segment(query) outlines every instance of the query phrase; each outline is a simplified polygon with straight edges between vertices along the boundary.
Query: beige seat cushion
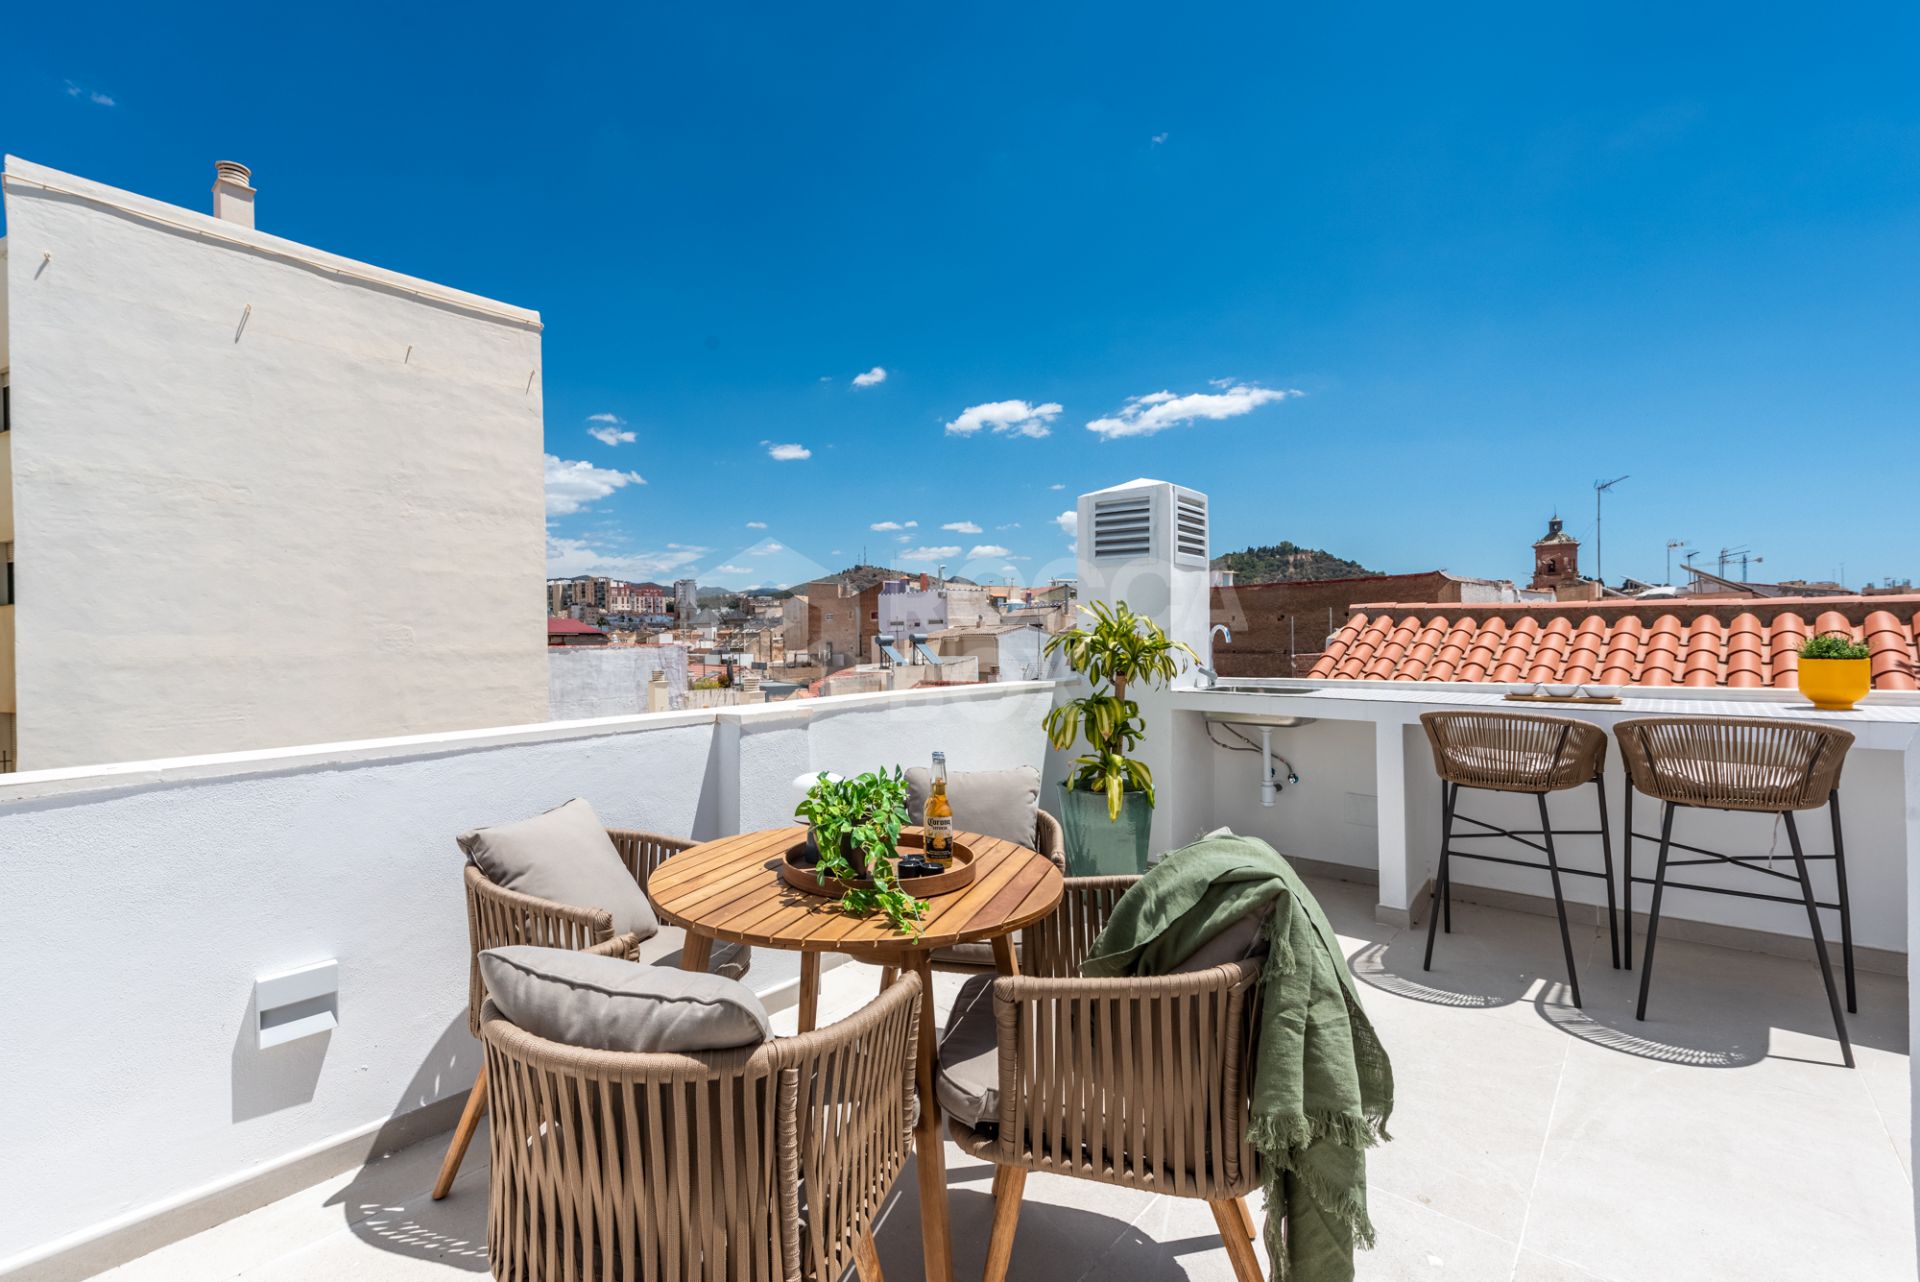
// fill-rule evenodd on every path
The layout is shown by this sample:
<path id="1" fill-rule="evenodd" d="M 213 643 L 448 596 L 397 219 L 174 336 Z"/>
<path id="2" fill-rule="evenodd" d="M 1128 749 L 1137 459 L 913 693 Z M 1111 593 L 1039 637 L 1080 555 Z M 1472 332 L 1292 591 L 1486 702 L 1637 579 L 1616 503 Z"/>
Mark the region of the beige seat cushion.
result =
<path id="1" fill-rule="evenodd" d="M 588 801 L 577 798 L 533 818 L 471 831 L 457 838 L 460 847 L 487 878 L 498 886 L 567 906 L 604 909 L 612 915 L 613 931 L 650 938 L 660 929 L 656 915 Z"/>
<path id="2" fill-rule="evenodd" d="M 490 999 L 507 1019 L 529 1033 L 566 1045 L 603 1050 L 688 1053 L 754 1045 L 773 1036 L 768 1012 L 751 990 L 731 979 L 570 950 L 517 946 L 483 951 L 479 961 Z"/>
<path id="3" fill-rule="evenodd" d="M 992 985 L 996 976 L 986 973 L 967 980 L 954 1004 L 940 1044 L 935 1079 L 936 1095 L 945 1114 L 970 1126 L 993 1125 L 999 1121 L 999 1070 L 996 1023 L 993 1008 Z"/>
<path id="4" fill-rule="evenodd" d="M 947 792 L 952 808 L 955 829 L 1010 841 L 1031 848 L 1035 847 L 1040 777 L 1038 770 L 1028 766 L 1009 770 L 956 772 L 949 775 Z M 916 767 L 906 771 L 909 814 L 913 823 L 922 823 L 931 787 L 931 771 Z"/>

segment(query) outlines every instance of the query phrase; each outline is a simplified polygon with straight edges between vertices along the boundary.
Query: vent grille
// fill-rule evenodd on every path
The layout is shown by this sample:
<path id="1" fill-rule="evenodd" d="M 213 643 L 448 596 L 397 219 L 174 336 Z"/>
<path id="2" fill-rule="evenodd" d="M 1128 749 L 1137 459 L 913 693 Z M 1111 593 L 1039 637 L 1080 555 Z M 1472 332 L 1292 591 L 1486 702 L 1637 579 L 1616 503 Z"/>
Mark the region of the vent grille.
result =
<path id="1" fill-rule="evenodd" d="M 1149 556 L 1152 550 L 1152 510 L 1150 497 L 1142 496 L 1096 500 L 1093 511 L 1093 554 L 1095 558 Z"/>
<path id="2" fill-rule="evenodd" d="M 1208 550 L 1207 501 L 1204 496 L 1175 492 L 1176 555 L 1206 559 Z"/>

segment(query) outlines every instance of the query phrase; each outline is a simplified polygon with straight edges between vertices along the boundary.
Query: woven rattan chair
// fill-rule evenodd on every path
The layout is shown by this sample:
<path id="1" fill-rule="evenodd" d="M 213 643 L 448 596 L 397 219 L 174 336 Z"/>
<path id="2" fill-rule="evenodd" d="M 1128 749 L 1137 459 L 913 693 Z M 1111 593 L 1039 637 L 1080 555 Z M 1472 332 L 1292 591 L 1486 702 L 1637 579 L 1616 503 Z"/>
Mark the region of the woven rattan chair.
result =
<path id="1" fill-rule="evenodd" d="M 488 949 L 519 944 L 581 950 L 614 939 L 611 914 L 607 910 L 566 905 L 511 891 L 495 884 L 469 862 L 464 873 L 470 944 L 469 991 L 469 1028 L 478 1039 L 486 994 L 479 966 L 479 954 Z M 627 868 L 644 892 L 650 874 L 667 858 L 695 844 L 690 840 L 624 828 L 607 831 Z M 433 1200 L 443 1199 L 450 1190 L 481 1117 L 487 1112 L 488 1074 L 483 1063 L 454 1132 L 433 1190 Z M 635 960 L 653 963 L 671 959 L 682 936 L 676 928 L 663 928 L 659 934 L 640 943 Z M 744 974 L 750 964 L 750 950 L 743 948 L 716 949 L 711 968 L 734 977 Z"/>
<path id="2" fill-rule="evenodd" d="M 1632 786 L 1627 797 L 1624 859 L 1629 953 L 1634 884 L 1653 885 L 1636 1016 L 1644 1021 L 1663 894 L 1668 888 L 1804 905 L 1844 1061 L 1851 1068 L 1854 1060 L 1819 916 L 1820 909 L 1838 910 L 1847 1011 L 1857 1011 L 1852 933 L 1839 794 L 1840 775 L 1854 736 L 1845 730 L 1813 724 L 1758 718 L 1647 718 L 1622 721 L 1615 728 Z M 1732 856 L 1672 840 L 1675 812 L 1682 807 L 1772 813 L 1784 821 L 1795 873 L 1780 872 L 1761 856 Z M 1668 869 L 1701 865 L 1728 865 L 1795 884 L 1796 894 L 1777 894 L 1669 880 Z M 1633 792 L 1663 803 L 1658 859 L 1653 879 L 1633 876 Z M 1805 854 L 1794 814 L 1824 806 L 1829 808 L 1834 849 L 1831 855 Z M 1828 861 L 1834 864 L 1837 897 L 1832 902 L 1816 899 L 1808 864 Z M 1669 856 L 1676 849 L 1698 857 L 1675 859 Z"/>
<path id="3" fill-rule="evenodd" d="M 882 1282 L 872 1235 L 873 1222 L 910 1153 L 920 980 L 909 973 L 857 1014 L 823 1029 L 738 1050 L 683 1055 L 589 1050 L 546 1041 L 508 1022 L 491 1002 L 483 1008 L 482 1033 L 493 1092 L 488 1240 L 493 1276 L 503 1282 L 580 1282 L 713 1279 L 734 1282 L 832 1282 L 855 1266 L 861 1282 Z"/>
<path id="4" fill-rule="evenodd" d="M 1451 933 L 1451 861 L 1458 857 L 1538 870 L 1539 863 L 1455 848 L 1457 842 L 1500 837 L 1546 855 L 1572 1000 L 1577 1008 L 1582 1002 L 1561 878 L 1563 874 L 1600 878 L 1605 885 L 1612 966 L 1620 968 L 1611 843 L 1603 773 L 1608 740 L 1597 725 L 1569 718 L 1500 712 L 1425 712 L 1420 719 L 1427 735 L 1442 788 L 1443 833 L 1438 870 L 1432 885 L 1429 923 L 1423 969 L 1431 970 L 1437 926 Z M 1459 794 L 1462 788 L 1534 795 L 1541 829 L 1504 829 L 1459 812 Z M 1549 793 L 1574 789 L 1590 783 L 1596 788 L 1599 827 L 1594 830 L 1553 830 L 1546 801 Z M 1561 866 L 1555 847 L 1555 836 L 1600 836 L 1603 865 L 1602 871 Z M 1461 822 L 1480 831 L 1455 832 Z"/>
<path id="5" fill-rule="evenodd" d="M 1208 1201 L 1240 1282 L 1258 1282 L 1262 1275 L 1254 1246 L 1254 1223 L 1242 1198 L 1261 1183 L 1258 1157 L 1246 1138 L 1259 961 L 1245 961 L 1176 976 L 1080 979 L 1079 966 L 1119 898 L 1138 877 L 1110 876 L 1068 879 L 1057 912 L 1023 932 L 1024 974 L 992 981 L 999 1050 L 999 1123 L 977 1128 L 950 1121 L 950 1137 L 970 1155 L 996 1163 L 995 1212 L 985 1271 L 986 1282 L 1004 1282 L 1026 1180 L 1030 1172 L 1048 1173 Z"/>

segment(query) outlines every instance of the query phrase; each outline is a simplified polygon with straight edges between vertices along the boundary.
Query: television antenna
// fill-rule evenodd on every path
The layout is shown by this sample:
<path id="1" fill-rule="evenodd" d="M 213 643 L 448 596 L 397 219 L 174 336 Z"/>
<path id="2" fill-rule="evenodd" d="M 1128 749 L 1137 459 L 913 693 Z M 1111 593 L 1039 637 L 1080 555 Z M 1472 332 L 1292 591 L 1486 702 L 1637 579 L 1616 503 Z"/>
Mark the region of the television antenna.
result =
<path id="1" fill-rule="evenodd" d="M 1595 480 L 1594 485 L 1596 500 L 1595 552 L 1595 577 L 1604 587 L 1603 556 L 1603 546 L 1601 534 L 1601 509 L 1603 496 L 1616 485 L 1629 478 L 1627 474 L 1605 481 Z"/>
<path id="2" fill-rule="evenodd" d="M 1686 540 L 1677 540 L 1671 539 L 1666 542 L 1666 576 L 1665 580 L 1668 585 L 1672 584 L 1671 562 L 1673 550 L 1689 546 Z"/>

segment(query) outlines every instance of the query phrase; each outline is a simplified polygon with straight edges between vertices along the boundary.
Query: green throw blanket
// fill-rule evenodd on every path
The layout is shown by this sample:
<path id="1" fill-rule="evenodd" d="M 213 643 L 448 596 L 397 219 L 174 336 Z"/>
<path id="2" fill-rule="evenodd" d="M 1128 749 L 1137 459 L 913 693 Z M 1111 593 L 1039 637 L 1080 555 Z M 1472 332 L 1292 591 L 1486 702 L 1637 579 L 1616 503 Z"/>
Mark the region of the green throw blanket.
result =
<path id="1" fill-rule="evenodd" d="M 1269 949 L 1264 968 L 1248 1140 L 1263 1157 L 1267 1214 L 1266 1240 L 1276 1278 L 1308 1282 L 1352 1282 L 1355 1245 L 1372 1246 L 1373 1230 L 1367 1213 L 1365 1150 L 1385 1138 L 1393 1097 L 1392 1069 L 1354 990 L 1337 938 L 1319 905 L 1284 858 L 1261 840 L 1228 835 L 1209 837 L 1168 855 L 1121 898 L 1081 969 L 1086 977 L 1165 974 L 1221 930 L 1253 911 L 1272 904 L 1266 927 Z"/>

